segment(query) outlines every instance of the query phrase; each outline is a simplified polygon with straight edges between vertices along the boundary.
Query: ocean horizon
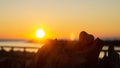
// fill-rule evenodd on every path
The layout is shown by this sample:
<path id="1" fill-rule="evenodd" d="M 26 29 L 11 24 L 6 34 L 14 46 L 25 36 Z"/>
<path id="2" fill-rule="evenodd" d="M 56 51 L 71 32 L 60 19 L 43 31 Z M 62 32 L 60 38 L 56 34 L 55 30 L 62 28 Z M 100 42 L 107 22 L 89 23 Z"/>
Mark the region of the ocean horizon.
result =
<path id="1" fill-rule="evenodd" d="M 25 40 L 4 40 L 0 41 L 0 47 L 5 47 L 4 48 L 4 50 L 9 51 L 10 51 L 12 47 L 14 47 L 14 51 L 24 51 L 24 48 L 27 48 L 26 51 L 31 52 L 37 52 L 38 49 L 42 47 L 41 46 L 44 44 L 38 43 L 28 42 Z M 1 49 L 2 48 L 0 48 L 0 49 Z"/>

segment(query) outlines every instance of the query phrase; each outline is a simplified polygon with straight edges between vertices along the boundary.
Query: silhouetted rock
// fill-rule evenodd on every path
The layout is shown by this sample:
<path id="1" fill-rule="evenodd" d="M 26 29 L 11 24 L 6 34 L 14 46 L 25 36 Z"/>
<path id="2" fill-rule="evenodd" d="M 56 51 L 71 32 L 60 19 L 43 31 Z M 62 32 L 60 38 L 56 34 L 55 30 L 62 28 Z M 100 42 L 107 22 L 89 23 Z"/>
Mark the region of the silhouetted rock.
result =
<path id="1" fill-rule="evenodd" d="M 80 40 L 76 42 L 64 41 L 60 40 L 56 40 L 48 42 L 41 48 L 39 50 L 37 53 L 35 58 L 31 64 L 30 68 L 95 68 L 98 62 L 98 57 L 103 45 L 101 40 L 98 37 L 95 41 L 93 36 L 83 31 L 82 33 L 81 31 L 79 38 L 80 36 Z M 81 46 L 82 44 L 82 48 Z"/>
<path id="2" fill-rule="evenodd" d="M 90 34 L 86 33 L 88 32 L 82 31 L 79 36 L 79 40 L 81 43 L 81 45 L 86 46 L 84 45 L 88 45 L 92 43 L 93 43 L 94 39 L 94 36 Z"/>

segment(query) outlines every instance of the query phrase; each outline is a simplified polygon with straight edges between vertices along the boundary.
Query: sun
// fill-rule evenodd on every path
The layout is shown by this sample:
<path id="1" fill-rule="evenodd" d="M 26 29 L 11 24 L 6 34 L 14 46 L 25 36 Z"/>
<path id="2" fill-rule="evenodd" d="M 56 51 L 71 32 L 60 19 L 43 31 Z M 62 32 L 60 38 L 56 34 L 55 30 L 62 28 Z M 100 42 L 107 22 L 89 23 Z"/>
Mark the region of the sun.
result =
<path id="1" fill-rule="evenodd" d="M 39 38 L 43 38 L 45 35 L 45 33 L 43 29 L 40 29 L 36 30 L 36 37 Z"/>

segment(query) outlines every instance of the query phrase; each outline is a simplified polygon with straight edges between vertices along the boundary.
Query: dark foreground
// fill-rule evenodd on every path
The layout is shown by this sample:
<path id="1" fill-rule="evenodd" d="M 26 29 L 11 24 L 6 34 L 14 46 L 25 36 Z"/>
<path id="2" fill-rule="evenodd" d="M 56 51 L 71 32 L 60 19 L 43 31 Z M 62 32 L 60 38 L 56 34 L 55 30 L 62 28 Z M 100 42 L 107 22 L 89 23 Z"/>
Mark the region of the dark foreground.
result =
<path id="1" fill-rule="evenodd" d="M 36 53 L 32 53 L 26 52 L 26 53 L 18 51 L 14 51 L 6 52 L 5 50 L 1 50 L 0 53 L 0 68 L 30 68 L 30 66 L 33 60 L 34 57 L 35 59 Z M 111 51 L 110 51 L 109 49 L 109 56 L 106 55 L 106 53 L 102 59 L 99 59 L 98 63 L 97 64 L 97 68 L 120 68 L 120 59 L 119 55 L 115 52 L 114 54 L 111 49 Z"/>
<path id="2" fill-rule="evenodd" d="M 2 49 L 0 52 L 0 68 L 120 68 L 120 57 L 118 53 L 114 50 L 114 45 L 119 45 L 117 40 L 117 43 L 112 41 L 111 43 L 110 41 L 104 42 L 98 38 L 96 39 L 94 39 L 94 36 L 85 32 L 81 32 L 80 36 L 78 41 L 72 41 L 60 40 L 54 39 L 56 40 L 49 40 L 43 47 L 39 49 L 37 53 L 21 52 L 15 52 L 11 50 L 10 52 L 6 52 L 6 51 Z M 108 56 L 106 53 L 102 59 L 99 59 L 99 55 L 101 50 L 104 44 L 105 45 L 107 44 L 109 45 L 108 52 Z"/>

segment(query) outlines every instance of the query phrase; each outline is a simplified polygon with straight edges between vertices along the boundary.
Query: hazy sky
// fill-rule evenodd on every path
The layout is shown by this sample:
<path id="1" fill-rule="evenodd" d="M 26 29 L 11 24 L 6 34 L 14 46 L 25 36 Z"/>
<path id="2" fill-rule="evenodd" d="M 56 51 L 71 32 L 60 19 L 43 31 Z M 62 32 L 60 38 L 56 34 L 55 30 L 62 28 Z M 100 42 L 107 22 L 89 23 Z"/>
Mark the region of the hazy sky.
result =
<path id="1" fill-rule="evenodd" d="M 97 37 L 102 37 L 100 38 L 107 37 L 113 37 L 111 38 L 117 37 L 115 38 L 120 37 L 120 0 L 0 0 L 0 38 L 25 38 L 25 39 L 29 38 L 34 38 L 35 30 L 39 28 L 43 28 L 46 32 L 47 36 L 50 38 L 69 38 L 71 33 L 72 33 L 77 37 L 82 30 L 83 32 L 83 30 L 93 34 Z"/>

